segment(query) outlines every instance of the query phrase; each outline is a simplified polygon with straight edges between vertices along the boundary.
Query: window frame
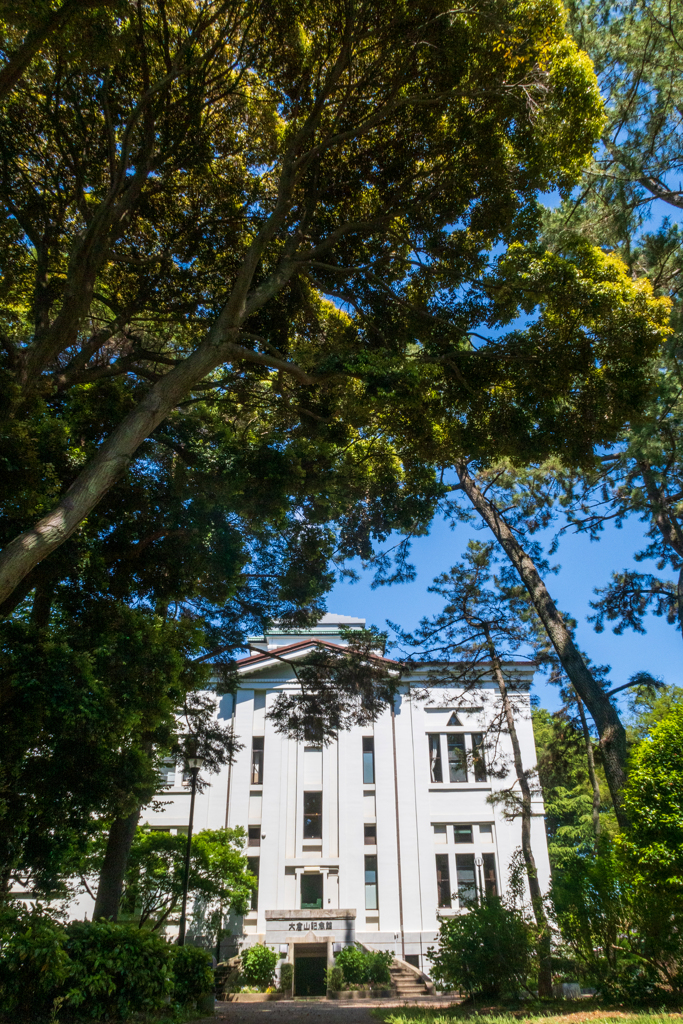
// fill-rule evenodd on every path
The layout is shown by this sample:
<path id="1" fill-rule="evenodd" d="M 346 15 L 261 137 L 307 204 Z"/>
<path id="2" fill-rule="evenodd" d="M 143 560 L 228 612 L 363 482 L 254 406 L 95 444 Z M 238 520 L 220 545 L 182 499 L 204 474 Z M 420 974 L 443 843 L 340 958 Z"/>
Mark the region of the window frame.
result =
<path id="1" fill-rule="evenodd" d="M 377 856 L 375 853 L 370 855 L 365 855 L 364 862 L 364 880 L 365 902 L 365 910 L 379 911 L 378 894 L 378 885 Z M 368 875 L 374 876 L 368 881 Z"/>
<path id="2" fill-rule="evenodd" d="M 374 736 L 362 736 L 362 743 L 363 781 L 363 786 L 370 785 L 375 785 L 375 763 Z"/>
<path id="3" fill-rule="evenodd" d="M 317 840 L 322 841 L 323 833 L 323 811 L 322 790 L 307 790 L 303 792 L 303 841 Z M 307 810 L 306 804 L 312 802 L 312 798 L 316 798 L 319 803 L 319 810 L 313 811 Z"/>
<path id="4" fill-rule="evenodd" d="M 450 877 L 450 865 L 448 853 L 437 853 L 435 856 L 437 895 L 437 907 L 440 909 L 452 909 L 452 895 Z"/>
<path id="5" fill-rule="evenodd" d="M 431 784 L 443 784 L 443 770 L 441 746 L 441 733 L 428 733 L 428 760 Z"/>
<path id="6" fill-rule="evenodd" d="M 264 736 L 253 736 L 252 741 L 251 770 L 251 785 L 263 785 L 264 755 Z"/>

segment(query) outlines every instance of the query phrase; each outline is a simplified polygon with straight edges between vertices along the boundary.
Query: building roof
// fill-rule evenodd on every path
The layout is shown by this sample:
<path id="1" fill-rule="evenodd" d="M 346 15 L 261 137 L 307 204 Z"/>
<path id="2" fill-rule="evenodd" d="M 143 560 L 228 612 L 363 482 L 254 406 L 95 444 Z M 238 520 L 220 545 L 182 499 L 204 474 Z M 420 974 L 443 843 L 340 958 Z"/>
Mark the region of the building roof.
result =
<path id="1" fill-rule="evenodd" d="M 238 669 L 251 668 L 257 666 L 262 666 L 269 661 L 274 660 L 278 661 L 283 660 L 287 661 L 294 657 L 302 656 L 316 647 L 325 647 L 342 653 L 348 650 L 347 644 L 338 644 L 328 641 L 307 638 L 290 644 L 265 651 L 258 650 L 252 655 L 240 659 L 236 662 Z M 400 664 L 393 659 L 385 658 L 380 655 L 371 655 L 374 659 L 395 665 Z"/>

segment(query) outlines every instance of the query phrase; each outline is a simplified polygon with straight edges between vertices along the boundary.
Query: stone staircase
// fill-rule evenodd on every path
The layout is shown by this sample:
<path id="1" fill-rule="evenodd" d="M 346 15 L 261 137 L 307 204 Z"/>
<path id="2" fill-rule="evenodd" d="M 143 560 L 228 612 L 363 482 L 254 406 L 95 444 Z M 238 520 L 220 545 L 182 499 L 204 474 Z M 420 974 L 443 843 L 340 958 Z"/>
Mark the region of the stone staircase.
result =
<path id="1" fill-rule="evenodd" d="M 411 1000 L 433 992 L 434 986 L 425 980 L 424 976 L 415 968 L 403 961 L 395 958 L 390 968 L 392 986 L 396 991 L 397 997 L 402 1000 Z"/>

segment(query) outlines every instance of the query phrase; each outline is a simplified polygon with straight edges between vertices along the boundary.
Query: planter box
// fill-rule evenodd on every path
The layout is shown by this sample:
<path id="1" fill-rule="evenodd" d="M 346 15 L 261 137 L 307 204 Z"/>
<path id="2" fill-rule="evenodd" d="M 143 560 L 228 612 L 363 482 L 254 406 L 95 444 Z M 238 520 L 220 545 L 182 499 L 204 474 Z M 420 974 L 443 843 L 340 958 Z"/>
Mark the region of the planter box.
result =
<path id="1" fill-rule="evenodd" d="M 285 998 L 284 994 L 280 993 L 230 993 L 227 997 L 228 1001 L 253 1002 L 279 1001 Z"/>
<path id="2" fill-rule="evenodd" d="M 382 989 L 376 988 L 374 989 L 347 990 L 335 991 L 327 989 L 327 998 L 339 1000 L 369 999 L 390 998 L 395 997 L 396 993 L 392 988 L 384 988 Z"/>

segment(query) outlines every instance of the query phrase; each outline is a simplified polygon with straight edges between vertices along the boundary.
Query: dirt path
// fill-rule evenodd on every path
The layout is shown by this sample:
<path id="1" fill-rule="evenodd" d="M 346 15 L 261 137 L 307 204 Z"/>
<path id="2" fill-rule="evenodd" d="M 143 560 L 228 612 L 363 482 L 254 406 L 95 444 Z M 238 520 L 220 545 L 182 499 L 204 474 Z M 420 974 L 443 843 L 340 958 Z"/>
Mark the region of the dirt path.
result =
<path id="1" fill-rule="evenodd" d="M 371 1016 L 371 1009 L 400 1008 L 408 1004 L 394 1000 L 340 1001 L 301 1001 L 291 1001 L 252 1003 L 230 1002 L 217 1002 L 215 1016 L 192 1022 L 192 1024 L 215 1024 L 218 1020 L 228 1024 L 312 1024 L 378 1024 L 377 1018 Z M 441 999 L 437 998 L 418 1002 L 412 1001 L 410 1005 L 433 1006 L 449 1006 L 453 999 Z"/>

